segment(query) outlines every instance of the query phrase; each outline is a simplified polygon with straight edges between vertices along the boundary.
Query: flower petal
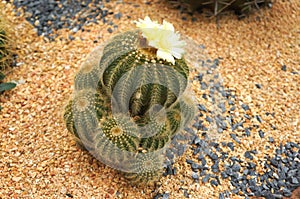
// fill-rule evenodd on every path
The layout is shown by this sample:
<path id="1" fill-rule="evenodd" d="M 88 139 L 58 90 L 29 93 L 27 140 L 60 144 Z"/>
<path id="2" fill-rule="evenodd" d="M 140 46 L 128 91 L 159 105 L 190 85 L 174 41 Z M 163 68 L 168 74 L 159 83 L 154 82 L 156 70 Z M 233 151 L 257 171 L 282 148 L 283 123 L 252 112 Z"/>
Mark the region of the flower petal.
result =
<path id="1" fill-rule="evenodd" d="M 164 51 L 160 49 L 158 49 L 157 52 L 157 57 L 160 59 L 162 59 L 172 63 L 174 66 L 175 62 L 174 57 L 168 52 Z"/>
<path id="2" fill-rule="evenodd" d="M 174 28 L 173 24 L 170 23 L 164 20 L 163 21 L 163 26 L 162 24 L 163 29 L 172 31 L 173 32 L 174 32 Z"/>

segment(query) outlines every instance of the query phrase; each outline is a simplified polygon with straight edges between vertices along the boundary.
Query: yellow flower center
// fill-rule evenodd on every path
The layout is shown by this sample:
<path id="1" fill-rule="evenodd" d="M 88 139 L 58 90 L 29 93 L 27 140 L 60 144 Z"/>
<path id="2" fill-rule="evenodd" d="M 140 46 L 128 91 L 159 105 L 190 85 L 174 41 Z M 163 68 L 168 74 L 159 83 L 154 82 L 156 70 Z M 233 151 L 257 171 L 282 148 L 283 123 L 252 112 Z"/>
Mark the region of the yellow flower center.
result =
<path id="1" fill-rule="evenodd" d="M 113 136 L 119 136 L 123 134 L 123 131 L 120 127 L 116 126 L 118 127 L 113 127 L 111 130 L 112 137 Z"/>

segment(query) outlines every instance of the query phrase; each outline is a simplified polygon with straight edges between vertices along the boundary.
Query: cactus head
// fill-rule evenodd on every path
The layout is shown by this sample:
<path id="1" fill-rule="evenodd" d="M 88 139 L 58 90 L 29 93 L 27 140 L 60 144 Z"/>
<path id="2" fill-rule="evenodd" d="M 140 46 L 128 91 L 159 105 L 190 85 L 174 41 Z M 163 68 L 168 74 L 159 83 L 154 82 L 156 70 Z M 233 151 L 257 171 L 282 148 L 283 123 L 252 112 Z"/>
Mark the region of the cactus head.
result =
<path id="1" fill-rule="evenodd" d="M 188 70 L 187 64 L 181 60 L 176 61 L 175 66 L 171 66 L 168 64 L 153 58 L 149 57 L 140 51 L 132 51 L 118 58 L 104 71 L 103 78 L 103 88 L 108 91 L 108 95 L 112 95 L 121 109 L 120 112 L 125 112 L 130 111 L 132 117 L 140 115 L 144 115 L 145 112 L 155 104 L 159 104 L 163 106 L 169 106 L 176 101 L 177 97 L 185 90 L 187 84 Z"/>
<path id="2" fill-rule="evenodd" d="M 82 64 L 78 72 L 75 76 L 74 83 L 75 89 L 76 91 L 90 89 L 95 89 L 95 91 L 98 87 L 98 84 L 100 80 L 100 76 L 101 72 L 99 67 L 100 61 L 103 51 L 103 45 L 99 45 L 96 49 L 93 50 Z"/>
<path id="3" fill-rule="evenodd" d="M 136 156 L 135 161 L 126 162 L 127 168 L 128 168 L 128 172 L 124 172 L 124 177 L 128 180 L 134 185 L 152 185 L 157 181 L 158 181 L 161 175 L 162 175 L 163 161 L 163 156 L 161 151 L 155 151 L 157 152 L 149 153 L 140 153 Z"/>
<path id="4" fill-rule="evenodd" d="M 113 117 L 103 118 L 101 124 L 100 122 L 100 127 L 105 135 L 106 138 L 113 142 L 116 146 L 122 150 L 131 151 L 136 151 L 138 147 L 139 140 L 138 135 L 138 128 L 137 126 L 131 118 L 125 115 L 117 115 Z M 96 140 L 99 136 L 99 134 L 96 138 Z"/>
<path id="5" fill-rule="evenodd" d="M 93 142 L 95 146 L 95 153 L 97 158 L 99 158 L 103 162 L 114 168 L 122 168 L 123 161 L 127 159 L 130 154 L 137 152 L 139 145 L 139 138 L 137 137 L 138 133 L 138 128 L 134 121 L 131 118 L 124 114 L 116 114 L 118 115 L 104 117 L 100 120 L 99 127 L 97 130 L 97 134 L 95 137 Z"/>
<path id="6" fill-rule="evenodd" d="M 98 128 L 98 120 L 108 113 L 109 107 L 108 101 L 105 96 L 100 95 L 93 90 L 83 90 L 75 93 L 73 99 L 69 101 L 69 102 L 65 109 L 64 118 L 67 128 L 76 138 L 78 145 L 89 145 L 95 135 L 95 129 Z M 80 139 L 84 144 L 79 142 Z"/>

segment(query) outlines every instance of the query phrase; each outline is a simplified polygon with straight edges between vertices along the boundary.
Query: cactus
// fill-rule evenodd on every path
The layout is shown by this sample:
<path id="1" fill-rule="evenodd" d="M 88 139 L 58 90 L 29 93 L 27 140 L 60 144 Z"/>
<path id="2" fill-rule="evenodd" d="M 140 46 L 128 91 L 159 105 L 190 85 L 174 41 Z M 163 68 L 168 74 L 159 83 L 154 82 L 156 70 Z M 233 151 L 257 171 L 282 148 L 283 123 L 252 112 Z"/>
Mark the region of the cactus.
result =
<path id="1" fill-rule="evenodd" d="M 196 108 L 194 100 L 191 97 L 188 93 L 184 93 L 180 98 L 177 103 L 174 104 L 171 110 L 173 110 L 173 113 L 169 115 L 171 116 L 169 117 L 167 117 L 170 124 L 174 123 L 173 125 L 175 125 L 174 121 L 173 123 L 172 120 L 177 121 L 180 119 L 181 122 L 179 127 L 181 127 L 179 129 L 189 126 L 189 125 L 194 118 L 196 114 Z"/>
<path id="2" fill-rule="evenodd" d="M 100 122 L 99 129 L 97 130 L 97 134 L 94 139 L 96 153 L 101 154 L 101 159 L 107 162 L 121 162 L 121 160 L 125 159 L 126 152 L 137 152 L 139 144 L 138 132 L 138 128 L 135 122 L 128 116 L 123 115 L 119 114 L 114 115 L 116 116 L 110 116 L 102 118 Z"/>
<path id="3" fill-rule="evenodd" d="M 143 131 L 146 131 L 147 134 L 153 135 L 148 137 L 144 136 L 141 140 L 140 146 L 145 150 L 149 152 L 151 151 L 155 151 L 164 147 L 170 141 L 171 135 L 170 128 L 168 128 L 165 124 L 161 125 L 155 121 L 150 121 L 145 127 L 147 128 L 142 128 Z M 145 134 L 145 133 L 141 133 L 141 134 Z"/>
<path id="4" fill-rule="evenodd" d="M 4 4 L 0 3 L 0 72 L 3 72 L 7 67 L 12 65 L 14 60 L 13 56 L 15 52 L 15 45 L 13 41 L 13 27 L 14 27 L 5 15 L 4 10 Z"/>
<path id="5" fill-rule="evenodd" d="M 100 46 L 93 51 L 82 64 L 79 71 L 78 72 L 75 76 L 74 84 L 75 88 L 76 91 L 90 89 L 97 89 L 99 80 L 100 80 L 100 76 L 99 65 L 100 59 L 98 55 L 101 55 L 102 49 L 103 51 L 102 46 Z"/>
<path id="6" fill-rule="evenodd" d="M 188 67 L 184 60 L 177 60 L 174 67 L 171 63 L 157 59 L 155 54 L 152 53 L 153 49 L 140 49 L 132 50 L 126 45 L 127 39 L 130 35 L 140 37 L 135 31 L 127 32 L 124 37 L 120 36 L 113 38 L 109 46 L 104 48 L 103 56 L 101 59 L 100 63 L 101 67 L 105 67 L 106 65 L 101 65 L 101 63 L 111 63 L 103 70 L 103 78 L 100 80 L 102 83 L 101 87 L 106 90 L 108 95 L 113 95 L 119 105 L 121 103 L 120 112 L 128 111 L 128 104 L 130 104 L 129 110 L 132 116 L 143 115 L 153 104 L 160 104 L 167 107 L 171 105 L 181 93 L 186 89 L 188 73 L 189 72 Z M 111 59 L 115 53 L 119 51 L 112 61 L 105 61 Z M 124 42 L 126 50 L 119 46 Z M 140 42 L 136 42 L 137 48 Z M 122 54 L 119 52 L 125 52 Z"/>
<path id="7" fill-rule="evenodd" d="M 105 97 L 100 95 L 93 90 L 83 90 L 75 93 L 74 97 L 68 104 L 65 109 L 64 118 L 66 125 L 67 129 L 75 136 L 78 144 L 81 145 L 89 145 L 86 143 L 91 143 L 93 139 L 95 133 L 95 129 L 98 128 L 98 120 L 107 114 L 109 106 Z M 79 141 L 79 140 L 84 141 L 84 144 Z"/>
<path id="8" fill-rule="evenodd" d="M 105 141 L 101 139 L 107 139 L 107 138 L 113 142 L 116 146 L 122 150 L 131 151 L 136 151 L 138 147 L 139 140 L 137 136 L 138 136 L 138 128 L 134 121 L 129 117 L 125 117 L 124 115 L 117 115 L 117 116 L 106 118 L 103 121 L 100 125 L 103 132 L 103 135 L 97 135 L 96 138 L 97 142 L 101 144 L 103 143 L 100 143 Z"/>
<path id="9" fill-rule="evenodd" d="M 207 8 L 212 11 L 213 15 L 216 16 L 223 12 L 227 10 L 234 10 L 237 15 L 242 16 L 250 13 L 252 10 L 257 9 L 261 6 L 267 5 L 273 2 L 271 1 L 273 0 L 168 0 L 172 3 L 176 5 L 180 5 L 182 8 L 186 8 L 190 11 L 192 12 L 198 9 Z"/>
<path id="10" fill-rule="evenodd" d="M 188 124 L 194 112 L 191 103 L 181 98 L 187 89 L 189 70 L 184 58 L 176 59 L 174 64 L 157 58 L 155 49 L 148 46 L 139 30 L 125 32 L 114 37 L 104 46 L 101 46 L 91 53 L 81 67 L 74 80 L 75 88 L 75 93 L 65 109 L 64 118 L 67 128 L 74 136 L 78 144 L 85 147 L 98 159 L 112 167 L 120 170 L 125 174 L 125 178 L 136 184 L 147 184 L 157 180 L 162 173 L 162 167 L 164 159 L 162 151 L 170 142 L 175 133 L 182 129 L 184 124 Z"/>
<path id="11" fill-rule="evenodd" d="M 8 52 L 8 51 L 6 47 L 5 46 L 7 41 L 6 40 L 6 33 L 3 29 L 3 28 L 0 27 L 0 68 L 1 70 L 5 68 L 5 66 L 7 63 L 6 58 L 7 60 Z"/>
<path id="12" fill-rule="evenodd" d="M 132 183 L 132 184 L 137 185 L 153 185 L 154 182 L 158 180 L 162 173 L 163 162 L 162 151 L 157 151 L 159 152 L 149 153 L 139 153 L 137 156 L 136 161 L 132 161 L 126 162 L 125 163 L 127 166 L 128 172 L 124 172 L 124 177 Z"/>

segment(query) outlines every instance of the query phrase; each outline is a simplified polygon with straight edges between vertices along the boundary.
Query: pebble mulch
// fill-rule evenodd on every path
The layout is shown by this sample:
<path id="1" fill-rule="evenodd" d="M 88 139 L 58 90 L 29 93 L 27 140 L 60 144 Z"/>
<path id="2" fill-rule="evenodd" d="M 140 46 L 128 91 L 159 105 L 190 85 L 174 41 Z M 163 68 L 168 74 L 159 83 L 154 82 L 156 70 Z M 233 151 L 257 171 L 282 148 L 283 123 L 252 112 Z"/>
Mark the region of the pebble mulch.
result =
<path id="1" fill-rule="evenodd" d="M 45 16 L 41 13 L 44 1 L 15 1 L 7 5 L 6 11 L 17 26 L 16 35 L 21 39 L 17 41 L 19 58 L 17 66 L 8 78 L 17 82 L 19 86 L 11 92 L 0 97 L 3 108 L 0 114 L 0 136 L 3 140 L 0 144 L 1 151 L 0 198 L 36 198 L 47 197 L 70 198 L 208 198 L 250 198 L 254 197 L 275 198 L 290 197 L 300 184 L 300 150 L 299 95 L 299 62 L 299 41 L 294 39 L 300 24 L 299 13 L 294 7 L 300 6 L 298 1 L 283 2 L 275 3 L 272 9 L 262 15 L 259 13 L 243 21 L 238 21 L 225 17 L 219 21 L 221 26 L 218 31 L 214 23 L 197 14 L 193 16 L 183 16 L 176 10 L 170 10 L 166 4 L 161 5 L 159 1 L 78 1 L 50 1 L 49 15 Z M 164 18 L 173 23 L 181 33 L 189 36 L 202 45 L 195 45 L 190 49 L 191 59 L 195 58 L 191 79 L 191 85 L 199 112 L 193 125 L 185 131 L 188 137 L 179 137 L 174 140 L 175 147 L 167 155 L 170 161 L 166 165 L 165 173 L 156 187 L 145 187 L 139 188 L 128 185 L 117 172 L 99 163 L 87 153 L 78 149 L 67 132 L 61 117 L 61 109 L 71 93 L 74 74 L 88 53 L 95 47 L 110 37 L 115 25 L 122 31 L 133 27 L 131 21 L 147 15 L 158 20 Z M 48 19 L 54 15 L 57 20 Z M 185 138 L 184 144 L 178 144 Z M 199 58 L 198 53 L 204 55 Z M 86 16 L 82 13 L 92 14 Z"/>
<path id="2" fill-rule="evenodd" d="M 196 131 L 190 128 L 185 130 L 190 134 L 194 136 L 189 140 L 191 147 L 177 145 L 177 156 L 181 156 L 187 147 L 191 156 L 186 157 L 186 162 L 192 171 L 190 177 L 198 184 L 200 180 L 204 185 L 209 183 L 213 186 L 220 186 L 223 180 L 229 180 L 232 189 L 219 193 L 219 198 L 227 198 L 233 195 L 239 195 L 248 198 L 252 196 L 270 198 L 277 198 L 290 197 L 295 189 L 300 186 L 300 152 L 299 139 L 295 142 L 280 143 L 279 147 L 275 149 L 274 154 L 266 154 L 259 151 L 254 147 L 247 148 L 246 151 L 238 156 L 232 154 L 235 150 L 243 145 L 242 140 L 252 137 L 256 137 L 266 143 L 265 148 L 267 151 L 274 142 L 273 136 L 265 137 L 261 127 L 262 120 L 260 116 L 251 114 L 251 110 L 248 105 L 239 100 L 233 91 L 227 90 L 222 86 L 222 80 L 217 72 L 213 72 L 218 68 L 219 59 L 202 61 L 197 71 L 202 71 L 195 76 L 193 82 L 198 81 L 202 94 L 203 103 L 198 104 L 199 113 L 193 126 Z M 228 133 L 228 129 L 231 140 L 227 141 L 221 141 L 211 136 L 211 131 L 215 132 L 214 136 L 220 136 L 221 133 Z M 176 175 L 176 168 L 171 164 L 167 166 L 165 175 Z M 159 193 L 155 198 L 167 198 L 164 194 Z M 217 106 L 213 109 L 209 110 L 211 107 L 210 101 L 213 101 Z M 242 114 L 236 116 L 233 112 L 239 109 Z M 189 198 L 188 192 L 183 192 L 184 197 Z M 200 137 L 194 132 L 201 132 Z M 270 112 L 266 115 L 272 115 Z M 273 125 L 272 128 L 277 129 Z"/>
<path id="3" fill-rule="evenodd" d="M 20 0 L 13 0 L 13 4 L 18 8 L 16 9 L 21 8 L 25 15 L 26 20 L 35 27 L 36 31 L 39 36 L 41 35 L 53 41 L 58 35 L 57 30 L 64 29 L 69 29 L 73 33 L 80 31 L 85 31 L 85 26 L 87 26 L 91 23 L 97 24 L 102 23 L 106 23 L 111 26 L 106 30 L 111 33 L 119 27 L 113 23 L 113 19 L 119 20 L 122 16 L 121 12 L 115 13 L 109 9 L 104 6 L 105 2 L 109 2 L 110 1 L 94 0 L 81 1 L 79 0 L 65 0 L 59 1 L 51 0 L 47 1 L 43 0 L 30 0 L 26 1 Z M 73 40 L 74 38 L 71 34 L 68 39 Z M 17 15 L 21 15 L 21 11 L 17 11 Z"/>

